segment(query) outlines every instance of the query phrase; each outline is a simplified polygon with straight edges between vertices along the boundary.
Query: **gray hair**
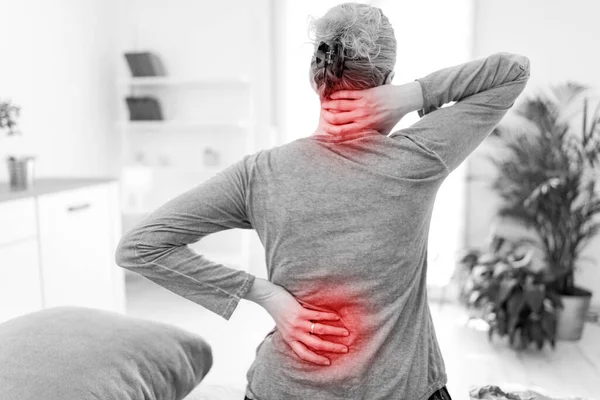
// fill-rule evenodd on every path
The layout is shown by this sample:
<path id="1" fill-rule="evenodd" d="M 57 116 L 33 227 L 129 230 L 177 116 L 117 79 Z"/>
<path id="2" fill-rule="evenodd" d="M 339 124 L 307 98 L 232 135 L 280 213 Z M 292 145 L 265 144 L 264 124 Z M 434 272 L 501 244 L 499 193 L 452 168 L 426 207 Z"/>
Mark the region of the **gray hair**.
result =
<path id="1" fill-rule="evenodd" d="M 344 3 L 331 8 L 323 17 L 312 20 L 310 26 L 315 48 L 310 67 L 311 77 L 315 83 L 319 94 L 322 98 L 326 98 L 336 91 L 346 89 L 356 90 L 365 89 L 381 85 L 389 73 L 393 71 L 396 59 L 397 44 L 393 28 L 389 21 L 380 8 L 358 3 Z"/>

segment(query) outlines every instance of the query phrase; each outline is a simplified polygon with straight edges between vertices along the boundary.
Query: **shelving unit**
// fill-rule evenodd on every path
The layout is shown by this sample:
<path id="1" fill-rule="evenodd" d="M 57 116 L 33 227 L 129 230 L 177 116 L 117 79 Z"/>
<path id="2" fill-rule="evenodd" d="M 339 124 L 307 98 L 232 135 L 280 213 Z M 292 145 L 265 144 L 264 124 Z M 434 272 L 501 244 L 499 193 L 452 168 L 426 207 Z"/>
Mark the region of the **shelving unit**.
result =
<path id="1" fill-rule="evenodd" d="M 273 80 L 270 22 L 272 6 L 268 1 L 258 0 L 251 3 L 237 0 L 233 3 L 213 2 L 209 4 L 192 0 L 146 0 L 121 3 L 121 28 L 116 86 L 121 107 L 113 126 L 120 139 L 119 161 L 121 181 L 123 231 L 127 230 L 165 202 L 195 187 L 245 156 L 275 144 L 277 137 L 273 122 L 272 84 Z M 264 251 L 256 233 L 250 230 L 229 230 L 211 235 L 190 246 L 209 259 L 248 271 L 250 266 L 261 276 L 264 262 Z M 123 53 L 136 51 L 141 52 L 149 51 L 161 58 L 166 76 L 132 77 Z M 125 98 L 130 95 L 156 97 L 160 103 L 164 121 L 129 121 Z M 204 158 L 206 149 L 212 150 L 210 157 Z M 222 30 L 225 23 L 229 28 Z"/>
<path id="2" fill-rule="evenodd" d="M 246 97 L 248 114 L 243 118 L 235 116 L 227 119 L 211 116 L 188 118 L 179 118 L 177 111 L 166 107 L 165 120 L 157 121 L 136 121 L 122 120 L 116 123 L 122 139 L 122 169 L 132 168 L 141 173 L 146 169 L 146 176 L 142 179 L 122 180 L 123 195 L 123 226 L 125 231 L 162 204 L 208 179 L 245 155 L 256 151 L 252 146 L 253 126 L 253 105 L 250 81 L 242 77 L 228 79 L 220 77 L 198 79 L 162 77 L 130 78 L 125 86 L 129 93 L 137 95 L 140 90 L 158 98 L 162 106 L 175 97 L 178 106 L 189 106 L 210 91 L 224 93 L 233 91 Z M 206 244 L 202 242 L 190 246 L 207 258 L 234 268 L 248 270 L 249 256 L 249 237 L 243 232 L 220 232 Z M 202 163 L 202 151 L 209 149 L 220 154 L 218 165 L 206 165 Z M 137 203 L 131 204 L 127 199 L 135 196 Z M 238 150 L 231 146 L 230 142 L 238 143 Z M 183 101 L 176 97 L 183 90 Z M 199 150 L 189 152 L 190 148 Z"/>

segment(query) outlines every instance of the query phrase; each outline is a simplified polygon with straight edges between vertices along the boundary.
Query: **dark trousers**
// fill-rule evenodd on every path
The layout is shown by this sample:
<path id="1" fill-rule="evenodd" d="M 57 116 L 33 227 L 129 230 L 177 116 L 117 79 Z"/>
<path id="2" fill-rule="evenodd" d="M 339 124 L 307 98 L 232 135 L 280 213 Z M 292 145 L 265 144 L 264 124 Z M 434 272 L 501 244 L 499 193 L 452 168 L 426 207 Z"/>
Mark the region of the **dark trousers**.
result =
<path id="1" fill-rule="evenodd" d="M 431 395 L 428 400 L 452 400 L 445 386 Z M 251 400 L 247 397 L 246 396 L 244 400 Z"/>

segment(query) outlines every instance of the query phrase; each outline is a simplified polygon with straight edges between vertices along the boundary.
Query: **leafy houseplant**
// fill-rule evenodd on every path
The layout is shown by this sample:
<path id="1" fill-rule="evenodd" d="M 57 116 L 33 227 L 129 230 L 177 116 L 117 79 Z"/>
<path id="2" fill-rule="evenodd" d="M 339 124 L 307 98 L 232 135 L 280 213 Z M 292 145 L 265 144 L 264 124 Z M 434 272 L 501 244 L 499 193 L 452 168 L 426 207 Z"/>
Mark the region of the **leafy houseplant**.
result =
<path id="1" fill-rule="evenodd" d="M 524 242 L 512 243 L 500 237 L 495 237 L 488 252 L 469 251 L 462 259 L 463 266 L 470 270 L 461 294 L 463 300 L 475 314 L 489 325 L 488 336 L 491 341 L 494 333 L 502 337 L 508 336 L 510 345 L 518 349 L 524 349 L 535 343 L 540 350 L 547 341 L 554 349 L 556 333 L 556 310 L 562 306 L 560 298 L 548 283 L 548 276 L 543 272 L 530 270 L 531 252 Z"/>
<path id="2" fill-rule="evenodd" d="M 523 118 L 523 133 L 511 136 L 501 125 L 494 132 L 507 150 L 507 156 L 493 160 L 499 173 L 492 186 L 504 202 L 498 214 L 522 222 L 536 231 L 542 244 L 554 288 L 563 296 L 573 298 L 579 296 L 589 305 L 590 292 L 575 285 L 574 272 L 584 246 L 600 231 L 600 224 L 595 218 L 600 212 L 600 199 L 596 186 L 597 179 L 596 168 L 600 161 L 600 105 L 590 114 L 588 97 L 583 100 L 581 132 L 574 129 L 571 116 L 565 116 L 589 89 L 573 82 L 551 88 L 550 95 L 534 97 L 526 100 L 521 106 L 516 108 L 517 115 Z M 583 320 L 574 323 L 580 325 L 579 332 L 572 333 L 570 338 L 575 339 L 580 337 L 583 324 Z M 578 310 L 583 319 L 587 310 Z"/>
<path id="3" fill-rule="evenodd" d="M 9 101 L 4 102 L 0 101 L 0 129 L 6 129 L 8 135 L 14 135 L 20 132 L 16 130 L 17 121 L 20 113 L 20 107 L 14 105 Z"/>

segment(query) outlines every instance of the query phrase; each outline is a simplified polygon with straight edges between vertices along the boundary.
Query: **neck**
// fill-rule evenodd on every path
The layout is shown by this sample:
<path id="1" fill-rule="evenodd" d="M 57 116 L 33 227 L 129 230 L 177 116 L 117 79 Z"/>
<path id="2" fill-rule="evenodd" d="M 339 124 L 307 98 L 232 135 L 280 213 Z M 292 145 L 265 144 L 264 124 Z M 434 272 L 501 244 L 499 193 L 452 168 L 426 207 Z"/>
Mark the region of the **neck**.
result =
<path id="1" fill-rule="evenodd" d="M 323 117 L 323 110 L 324 109 L 320 108 L 319 120 L 318 125 L 314 133 L 314 135 L 330 135 L 329 133 L 325 131 L 324 127 L 326 124 L 326 123 Z"/>
<path id="2" fill-rule="evenodd" d="M 323 110 L 324 109 L 320 108 L 319 120 L 318 125 L 313 135 L 319 135 L 336 136 L 336 135 L 329 133 L 325 130 L 325 125 L 327 125 L 327 123 L 324 119 L 323 114 Z M 383 135 L 387 135 L 389 132 L 376 131 L 378 132 L 378 133 Z M 370 131 L 375 131 L 372 129 L 365 129 L 365 132 Z"/>

